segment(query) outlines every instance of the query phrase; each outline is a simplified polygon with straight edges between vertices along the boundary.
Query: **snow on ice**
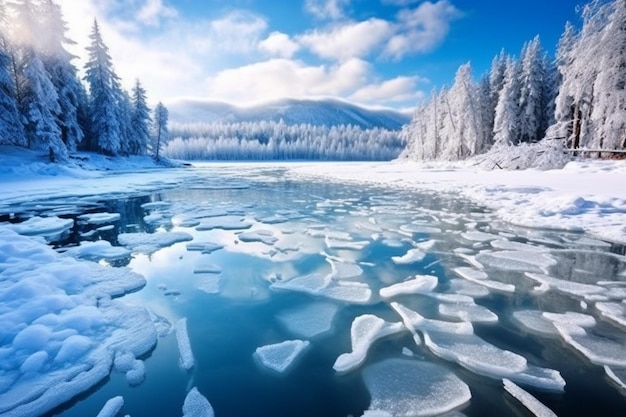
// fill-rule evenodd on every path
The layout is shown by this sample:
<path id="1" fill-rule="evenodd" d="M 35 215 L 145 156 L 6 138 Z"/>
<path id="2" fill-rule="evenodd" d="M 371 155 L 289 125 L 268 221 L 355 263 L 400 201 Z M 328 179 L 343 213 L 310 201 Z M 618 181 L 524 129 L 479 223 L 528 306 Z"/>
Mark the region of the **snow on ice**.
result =
<path id="1" fill-rule="evenodd" d="M 258 347 L 253 354 L 254 358 L 263 366 L 279 374 L 285 373 L 294 363 L 297 359 L 309 346 L 311 342 L 300 340 L 289 340 L 279 343 Z"/>
<path id="2" fill-rule="evenodd" d="M 176 337 L 179 350 L 180 358 L 180 365 L 186 370 L 190 370 L 194 366 L 195 362 L 188 333 L 187 326 L 187 322 L 186 318 L 182 318 L 176 322 L 175 327 Z"/>
<path id="3" fill-rule="evenodd" d="M 196 387 L 193 387 L 189 392 L 185 398 L 182 410 L 183 412 L 183 417 L 214 417 L 214 411 L 211 405 L 207 399 L 198 391 Z"/>

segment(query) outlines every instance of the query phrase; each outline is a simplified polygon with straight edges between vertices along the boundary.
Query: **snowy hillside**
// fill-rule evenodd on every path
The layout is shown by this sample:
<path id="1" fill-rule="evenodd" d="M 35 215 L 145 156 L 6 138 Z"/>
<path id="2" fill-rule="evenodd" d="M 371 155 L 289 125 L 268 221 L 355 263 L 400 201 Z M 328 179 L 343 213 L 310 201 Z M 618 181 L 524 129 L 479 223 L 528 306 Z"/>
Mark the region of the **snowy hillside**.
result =
<path id="1" fill-rule="evenodd" d="M 204 123 L 219 122 L 231 123 L 238 122 L 278 121 L 282 119 L 287 125 L 298 124 L 306 124 L 331 126 L 352 124 L 367 129 L 379 127 L 391 130 L 399 129 L 410 120 L 410 116 L 399 111 L 366 109 L 350 103 L 333 99 L 315 100 L 284 99 L 247 107 L 239 107 L 223 102 L 186 99 L 168 103 L 170 122 L 182 124 L 204 122 Z"/>

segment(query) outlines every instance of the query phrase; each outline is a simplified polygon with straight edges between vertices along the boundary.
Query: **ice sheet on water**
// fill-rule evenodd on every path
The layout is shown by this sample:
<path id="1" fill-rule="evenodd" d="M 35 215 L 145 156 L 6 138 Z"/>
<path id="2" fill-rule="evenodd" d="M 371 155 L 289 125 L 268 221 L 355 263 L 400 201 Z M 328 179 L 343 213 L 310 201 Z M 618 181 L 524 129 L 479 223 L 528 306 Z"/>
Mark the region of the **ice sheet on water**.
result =
<path id="1" fill-rule="evenodd" d="M 342 373 L 351 371 L 360 366 L 366 359 L 368 350 L 374 342 L 382 338 L 405 330 L 403 323 L 390 323 L 374 315 L 366 314 L 357 317 L 353 320 L 351 328 L 351 352 L 340 355 L 334 363 L 333 368 L 338 372 Z"/>
<path id="2" fill-rule="evenodd" d="M 193 387 L 189 392 L 186 397 L 182 409 L 183 417 L 214 417 L 214 411 L 209 401 L 198 391 L 196 387 Z"/>
<path id="3" fill-rule="evenodd" d="M 527 277 L 540 284 L 542 291 L 553 289 L 560 292 L 586 298 L 590 296 L 601 295 L 607 294 L 607 289 L 601 286 L 589 284 L 585 284 L 572 281 L 564 280 L 546 275 L 533 273 L 525 273 Z"/>
<path id="4" fill-rule="evenodd" d="M 458 408 L 470 401 L 471 395 L 470 388 L 453 373 L 440 365 L 426 362 L 407 359 L 388 359 L 367 367 L 363 372 L 363 378 L 371 397 L 371 402 L 366 416 L 380 416 L 384 415 L 403 416 L 429 416 L 440 415 Z"/>
<path id="5" fill-rule="evenodd" d="M 506 251 L 512 251 L 535 252 L 549 252 L 548 248 L 510 240 L 506 239 L 490 240 L 490 244 L 493 248 Z"/>
<path id="6" fill-rule="evenodd" d="M 278 314 L 277 318 L 289 331 L 300 337 L 309 339 L 325 333 L 331 330 L 334 318 L 338 310 L 338 306 L 334 304 L 326 302 L 319 302 L 284 311 Z"/>
<path id="7" fill-rule="evenodd" d="M 503 379 L 503 384 L 506 391 L 515 398 L 534 415 L 537 417 L 558 417 L 555 413 L 542 403 L 529 393 L 507 378 Z"/>
<path id="8" fill-rule="evenodd" d="M 558 331 L 550 320 L 543 316 L 544 312 L 537 310 L 521 310 L 519 311 L 513 312 L 512 316 L 524 329 L 532 333 L 547 336 L 554 336 L 558 335 Z"/>
<path id="9" fill-rule="evenodd" d="M 439 305 L 439 312 L 443 317 L 461 320 L 462 321 L 477 323 L 496 323 L 499 319 L 497 315 L 486 307 L 470 302 L 472 303 L 443 303 Z"/>
<path id="10" fill-rule="evenodd" d="M 605 372 L 611 381 L 619 388 L 626 393 L 626 367 L 609 366 L 605 365 L 604 368 Z"/>
<path id="11" fill-rule="evenodd" d="M 505 283 L 498 281 L 488 279 L 488 275 L 483 271 L 477 269 L 466 267 L 460 267 L 453 269 L 455 273 L 465 279 L 471 282 L 485 287 L 486 288 L 502 292 L 515 292 L 515 286 L 512 284 Z"/>
<path id="12" fill-rule="evenodd" d="M 207 254 L 209 254 L 213 252 L 225 248 L 222 244 L 211 242 L 195 242 L 195 241 L 186 245 L 187 251 L 198 251 Z"/>
<path id="13" fill-rule="evenodd" d="M 626 300 L 621 302 L 597 302 L 595 306 L 602 316 L 626 328 Z"/>
<path id="14" fill-rule="evenodd" d="M 194 267 L 193 272 L 196 274 L 218 274 L 222 273 L 222 269 L 220 266 L 213 264 L 202 264 Z"/>
<path id="15" fill-rule="evenodd" d="M 196 230 L 201 231 L 206 231 L 215 229 L 230 230 L 243 230 L 251 228 L 253 224 L 245 220 L 242 216 L 236 215 L 228 215 L 226 216 L 214 217 L 202 219 L 200 223 L 196 228 Z"/>
<path id="16" fill-rule="evenodd" d="M 122 396 L 117 396 L 108 400 L 100 411 L 97 415 L 97 417 L 115 417 L 120 411 L 124 405 L 124 401 Z"/>
<path id="17" fill-rule="evenodd" d="M 453 270 L 456 274 L 465 279 L 471 281 L 483 280 L 488 279 L 488 275 L 484 271 L 473 268 L 467 267 L 458 267 Z"/>
<path id="18" fill-rule="evenodd" d="M 326 237 L 325 239 L 325 243 L 328 249 L 345 250 L 353 250 L 357 251 L 362 250 L 371 243 L 367 240 L 361 240 L 357 241 L 351 240 L 337 239 Z"/>
<path id="19" fill-rule="evenodd" d="M 507 251 L 488 252 L 477 254 L 476 259 L 481 263 L 489 267 L 510 271 L 533 272 L 545 272 L 551 267 L 557 265 L 557 260 L 549 254 L 535 251 L 513 251 L 509 250 Z"/>
<path id="20" fill-rule="evenodd" d="M 432 292 L 438 286 L 438 279 L 436 276 L 428 275 L 417 275 L 412 279 L 402 282 L 380 289 L 380 296 L 387 299 L 395 297 L 404 294 L 423 294 Z"/>
<path id="21" fill-rule="evenodd" d="M 480 231 L 468 231 L 460 234 L 465 239 L 469 241 L 478 242 L 489 242 L 489 241 L 501 238 L 497 235 Z"/>
<path id="22" fill-rule="evenodd" d="M 404 265 L 411 264 L 422 261 L 426 257 L 426 253 L 419 248 L 412 248 L 407 251 L 407 253 L 401 256 L 394 256 L 391 258 L 393 262 L 399 265 Z"/>
<path id="23" fill-rule="evenodd" d="M 152 202 L 144 203 L 140 206 L 145 210 L 160 210 L 167 209 L 171 207 L 171 203 L 169 202 L 162 201 L 158 201 L 156 202 Z"/>
<path id="24" fill-rule="evenodd" d="M 180 358 L 180 365 L 186 370 L 190 370 L 194 366 L 195 362 L 187 329 L 187 318 L 182 318 L 176 322 L 175 327 L 176 337 L 179 350 Z"/>
<path id="25" fill-rule="evenodd" d="M 112 246 L 111 243 L 105 240 L 93 241 L 95 242 L 85 241 L 81 242 L 78 246 L 69 247 L 64 253 L 75 258 L 88 260 L 96 262 L 101 260 L 112 261 L 126 258 L 130 256 L 131 252 L 126 248 L 118 246 Z"/>
<path id="26" fill-rule="evenodd" d="M 331 274 L 325 274 L 316 273 L 297 277 L 288 280 L 282 281 L 277 281 L 271 284 L 271 288 L 295 291 L 321 296 L 351 303 L 367 303 L 371 298 L 372 292 L 368 285 L 364 283 L 333 280 Z"/>
<path id="27" fill-rule="evenodd" d="M 405 306 L 396 302 L 392 302 L 390 305 L 402 319 L 405 326 L 410 330 L 431 331 L 435 331 L 440 333 L 451 334 L 469 335 L 473 334 L 474 329 L 470 322 L 450 322 L 428 319 L 417 312 L 408 308 Z"/>
<path id="28" fill-rule="evenodd" d="M 219 294 L 220 292 L 221 279 L 222 279 L 221 275 L 210 274 L 212 275 L 200 276 L 196 278 L 195 283 L 195 287 L 200 290 L 208 294 Z"/>
<path id="29" fill-rule="evenodd" d="M 449 291 L 454 294 L 466 295 L 475 298 L 485 297 L 490 294 L 489 290 L 484 286 L 465 280 L 456 278 L 449 281 Z"/>
<path id="30" fill-rule="evenodd" d="M 39 217 L 35 216 L 21 223 L 10 223 L 6 222 L 0 223 L 0 229 L 8 229 L 24 236 L 40 236 L 51 242 L 56 240 L 68 232 L 74 226 L 74 219 L 65 219 L 54 216 L 48 217 Z"/>
<path id="31" fill-rule="evenodd" d="M 342 279 L 356 278 L 362 275 L 363 269 L 357 264 L 353 262 L 344 261 L 340 259 L 334 258 L 326 254 L 326 261 L 330 264 L 331 268 L 331 274 L 332 278 L 341 280 Z"/>
<path id="32" fill-rule="evenodd" d="M 119 221 L 121 217 L 119 213 L 97 212 L 99 213 L 92 213 L 84 214 L 77 217 L 82 222 L 89 224 L 99 225 L 102 224 L 107 224 Z"/>
<path id="33" fill-rule="evenodd" d="M 162 248 L 168 247 L 180 242 L 190 241 L 193 240 L 193 236 L 185 232 L 160 232 L 158 233 L 122 233 L 118 235 L 118 240 L 120 244 L 130 249 L 135 253 L 140 253 L 149 255 L 157 251 Z"/>
<path id="34" fill-rule="evenodd" d="M 253 356 L 258 360 L 260 364 L 269 369 L 280 374 L 285 373 L 294 363 L 299 356 L 307 349 L 311 342 L 300 340 L 288 340 L 275 344 L 267 345 L 259 347 L 256 349 Z"/>
<path id="35" fill-rule="evenodd" d="M 429 226 L 422 224 L 408 224 L 404 225 L 400 225 L 399 232 L 406 235 L 411 236 L 415 234 L 428 234 L 428 235 L 440 233 L 443 231 L 437 227 Z"/>
<path id="36" fill-rule="evenodd" d="M 238 235 L 238 239 L 243 242 L 259 242 L 270 246 L 277 242 L 278 238 L 274 236 L 273 232 L 269 230 L 254 230 L 256 231 L 243 232 Z"/>

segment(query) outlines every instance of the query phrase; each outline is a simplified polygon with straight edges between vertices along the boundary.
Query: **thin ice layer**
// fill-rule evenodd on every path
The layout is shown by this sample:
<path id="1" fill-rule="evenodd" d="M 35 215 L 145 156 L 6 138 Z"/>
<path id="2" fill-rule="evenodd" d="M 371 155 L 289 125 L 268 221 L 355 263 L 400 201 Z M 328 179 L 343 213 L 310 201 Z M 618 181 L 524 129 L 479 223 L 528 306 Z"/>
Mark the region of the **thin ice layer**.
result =
<path id="1" fill-rule="evenodd" d="M 211 405 L 207 399 L 198 391 L 196 387 L 193 387 L 189 392 L 186 397 L 182 409 L 183 417 L 214 417 L 214 411 Z"/>
<path id="2" fill-rule="evenodd" d="M 238 239 L 243 242 L 259 242 L 270 246 L 277 242 L 278 238 L 274 236 L 272 231 L 266 230 L 257 230 L 253 231 L 244 232 L 238 235 Z"/>
<path id="3" fill-rule="evenodd" d="M 363 372 L 363 378 L 371 397 L 369 411 L 364 415 L 371 416 L 378 416 L 391 415 L 397 417 L 409 416 L 414 417 L 439 415 L 453 410 L 469 402 L 471 398 L 469 387 L 454 374 L 442 366 L 427 362 L 404 359 L 388 359 L 367 367 Z"/>
<path id="4" fill-rule="evenodd" d="M 202 219 L 198 226 L 196 226 L 196 230 L 200 231 L 204 231 L 216 229 L 229 230 L 242 230 L 249 229 L 253 225 L 240 216 L 232 215 L 228 215 L 226 216 L 214 217 Z"/>
<path id="5" fill-rule="evenodd" d="M 112 261 L 129 257 L 131 253 L 128 249 L 118 246 L 112 246 L 111 243 L 105 240 L 100 240 L 93 242 L 85 241 L 76 246 L 68 248 L 64 253 L 75 258 L 93 261 L 97 262 L 101 260 Z"/>
<path id="6" fill-rule="evenodd" d="M 443 317 L 461 320 L 462 321 L 477 323 L 495 323 L 499 320 L 497 315 L 486 307 L 470 302 L 472 303 L 443 303 L 439 305 L 439 312 Z"/>
<path id="7" fill-rule="evenodd" d="M 338 310 L 338 305 L 325 302 L 316 302 L 318 303 L 309 304 L 305 306 L 292 309 L 279 313 L 277 318 L 289 331 L 297 336 L 309 339 L 327 332 L 331 329 L 334 318 Z"/>
<path id="8" fill-rule="evenodd" d="M 564 293 L 582 297 L 586 297 L 598 295 L 602 295 L 607 293 L 607 289 L 601 286 L 589 284 L 585 284 L 561 279 L 542 274 L 532 273 L 525 273 L 527 277 L 540 284 L 541 292 L 544 292 L 551 289 Z"/>
<path id="9" fill-rule="evenodd" d="M 323 296 L 331 299 L 343 301 L 351 303 L 367 303 L 371 298 L 372 292 L 368 285 L 364 283 L 333 280 L 330 274 L 323 274 L 316 273 L 297 277 L 284 281 L 277 281 L 272 284 L 270 288 L 277 289 L 288 290 L 302 292 L 314 295 Z"/>
<path id="10" fill-rule="evenodd" d="M 387 299 L 395 297 L 404 294 L 423 294 L 432 292 L 438 284 L 438 279 L 436 276 L 426 275 L 416 275 L 413 279 L 402 282 L 380 289 L 380 296 Z"/>
<path id="11" fill-rule="evenodd" d="M 100 213 L 91 213 L 85 214 L 78 216 L 78 219 L 88 224 L 93 224 L 98 225 L 103 224 L 107 224 L 119 221 L 121 217 L 119 213 L 98 212 Z"/>
<path id="12" fill-rule="evenodd" d="M 405 327 L 400 323 L 390 323 L 376 316 L 369 314 L 356 317 L 353 322 L 351 328 L 351 352 L 340 355 L 334 363 L 333 368 L 338 372 L 348 372 L 360 366 L 366 358 L 370 346 L 376 341 L 384 337 L 403 331 Z"/>
<path id="13" fill-rule="evenodd" d="M 535 251 L 498 251 L 496 252 L 481 253 L 476 256 L 477 261 L 493 268 L 510 271 L 533 272 L 545 272 L 548 268 L 557 265 L 557 260 L 549 254 Z"/>
<path id="14" fill-rule="evenodd" d="M 259 347 L 254 351 L 254 356 L 259 362 L 261 364 L 267 368 L 278 373 L 284 373 L 293 365 L 295 361 L 308 347 L 311 342 L 300 340 L 288 340 L 275 344 L 267 345 Z"/>
<path id="15" fill-rule="evenodd" d="M 187 329 L 187 322 L 186 318 L 182 318 L 176 322 L 175 327 L 176 337 L 179 350 L 180 358 L 180 364 L 184 369 L 189 370 L 194 366 L 195 362 Z"/>
<path id="16" fill-rule="evenodd" d="M 506 391 L 515 398 L 537 417 L 557 417 L 557 415 L 551 410 L 529 393 L 521 388 L 510 380 L 505 378 L 503 380 L 503 384 Z"/>
<path id="17" fill-rule="evenodd" d="M 159 249 L 171 246 L 179 242 L 191 241 L 194 238 L 189 234 L 185 232 L 162 232 L 160 233 L 123 233 L 118 235 L 118 239 L 119 243 L 136 253 L 151 254 L 159 250 Z"/>

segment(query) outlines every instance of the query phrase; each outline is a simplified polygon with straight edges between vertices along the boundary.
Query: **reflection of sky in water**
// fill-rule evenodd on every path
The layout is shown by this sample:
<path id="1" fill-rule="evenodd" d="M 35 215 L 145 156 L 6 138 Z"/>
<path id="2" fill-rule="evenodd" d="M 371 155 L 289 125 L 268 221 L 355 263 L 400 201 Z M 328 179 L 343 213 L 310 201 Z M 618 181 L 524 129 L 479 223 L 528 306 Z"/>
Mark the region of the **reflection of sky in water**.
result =
<path id="1" fill-rule="evenodd" d="M 593 409 L 593 415 L 607 415 L 626 406 L 626 402 L 591 364 L 564 347 L 557 335 L 539 337 L 511 318 L 516 310 L 595 313 L 584 307 L 594 302 L 562 291 L 539 292 L 524 272 L 539 269 L 561 280 L 594 285 L 599 276 L 605 281 L 626 280 L 617 274 L 625 268 L 624 258 L 606 253 L 610 248 L 590 238 L 556 232 L 518 229 L 496 221 L 494 216 L 474 204 L 433 193 L 418 194 L 352 186 L 284 181 L 278 171 L 227 172 L 237 178 L 225 180 L 207 167 L 207 180 L 200 176 L 186 188 L 181 187 L 138 199 L 106 202 L 108 212 L 121 212 L 120 231 L 188 232 L 194 240 L 175 244 L 149 255 L 134 254 L 127 266 L 147 277 L 146 288 L 123 298 L 126 302 L 144 305 L 171 322 L 186 316 L 196 367 L 188 374 L 177 368 L 177 350 L 172 335 L 159 340 L 157 348 L 147 360 L 147 382 L 130 391 L 116 375 L 87 401 L 60 415 L 81 416 L 90 404 L 118 391 L 131 398 L 126 413 L 134 416 L 179 415 L 181 411 L 163 414 L 162 410 L 180 410 L 186 389 L 194 385 L 210 400 L 218 416 L 360 416 L 370 401 L 361 376 L 362 367 L 346 375 L 337 375 L 331 367 L 339 355 L 350 351 L 350 328 L 355 317 L 372 313 L 392 323 L 401 319 L 378 294 L 380 289 L 424 273 L 439 277 L 435 293 L 473 295 L 475 303 L 498 314 L 498 324 L 474 324 L 475 334 L 485 342 L 520 354 L 536 365 L 560 370 L 567 382 L 567 393 L 556 395 L 537 394 L 562 415 L 578 415 Z M 463 413 L 468 416 L 492 415 L 513 416 L 518 412 L 504 397 L 499 382 L 461 369 L 456 363 L 435 357 L 423 345 L 418 347 L 407 331 L 378 342 L 369 349 L 365 366 L 401 356 L 407 347 L 418 355 L 455 373 L 471 388 L 473 399 Z M 320 293 L 273 288 L 272 283 L 313 274 L 330 275 L 332 262 L 359 265 L 358 274 L 332 278 L 330 285 L 368 285 L 373 295 L 368 303 L 362 304 L 329 299 Z M 258 347 L 317 333 L 297 326 L 323 328 L 287 375 L 277 376 L 260 368 L 251 355 Z M 394 296 L 394 300 L 432 320 L 453 320 L 440 314 L 444 297 L 416 294 Z M 498 292 L 453 272 L 457 268 L 475 268 L 481 258 L 488 260 L 483 267 L 490 280 L 515 286 L 515 293 Z M 217 223 L 222 215 L 235 216 L 252 225 L 242 230 L 198 230 L 194 227 L 208 218 Z M 521 243 L 543 248 L 558 264 L 536 262 L 532 253 L 491 256 L 495 252 L 525 248 Z M 403 266 L 391 260 L 405 255 L 408 250 L 432 239 L 423 259 Z M 260 232 L 277 239 L 274 244 L 240 241 L 240 233 Z M 212 242 L 224 247 L 209 253 L 187 249 L 188 243 Z M 218 295 L 202 291 L 202 277 L 219 277 Z M 601 332 L 621 342 L 625 335 L 618 327 L 602 322 Z M 325 311 L 323 323 L 305 318 L 308 312 Z M 222 272 L 193 273 L 198 268 L 216 265 Z M 592 405 L 580 410 L 578 399 L 584 393 Z M 356 242 L 364 242 L 360 248 L 347 249 Z M 148 201 L 169 203 L 144 206 Z M 156 221 L 147 225 L 146 216 Z"/>

